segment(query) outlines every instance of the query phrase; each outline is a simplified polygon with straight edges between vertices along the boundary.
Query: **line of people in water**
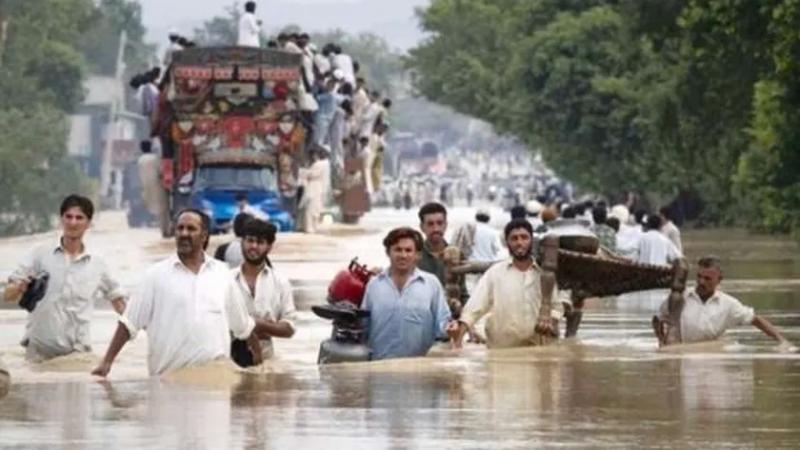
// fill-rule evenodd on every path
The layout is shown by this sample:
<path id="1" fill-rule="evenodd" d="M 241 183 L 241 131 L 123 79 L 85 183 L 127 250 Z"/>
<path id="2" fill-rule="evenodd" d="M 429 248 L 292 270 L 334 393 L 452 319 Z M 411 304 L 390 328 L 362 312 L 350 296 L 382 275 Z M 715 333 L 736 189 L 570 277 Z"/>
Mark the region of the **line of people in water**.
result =
<path id="1" fill-rule="evenodd" d="M 242 215 L 239 240 L 234 243 L 242 258 L 231 265 L 208 255 L 209 219 L 202 211 L 187 208 L 176 216 L 175 254 L 144 269 L 144 277 L 130 297 L 124 293 L 102 257 L 86 246 L 84 239 L 95 210 L 90 199 L 72 194 L 64 199 L 60 208 L 61 235 L 58 241 L 34 249 L 11 275 L 3 296 L 6 301 L 18 301 L 42 273 L 49 275 L 48 287 L 29 315 L 23 343 L 28 361 L 38 362 L 76 352 L 91 352 L 90 326 L 95 299 L 105 299 L 118 314 L 118 326 L 103 359 L 92 374 L 106 376 L 120 350 L 143 329 L 147 331 L 149 372 L 154 375 L 231 356 L 242 366 L 257 364 L 273 356 L 272 338 L 290 338 L 296 331 L 296 314 L 290 284 L 268 259 L 276 238 L 275 227 L 263 220 Z M 486 315 L 485 341 L 490 348 L 532 346 L 558 337 L 558 323 L 565 315 L 557 301 L 550 311 L 541 311 L 543 274 L 535 255 L 536 230 L 527 218 L 514 218 L 504 227 L 503 238 L 510 256 L 490 265 L 470 294 L 448 274 L 446 260 L 453 248 L 445 241 L 448 213 L 442 204 L 430 203 L 419 209 L 420 230 L 405 226 L 390 231 L 382 242 L 390 265 L 376 272 L 366 287 L 362 307 L 371 313 L 366 325 L 367 342 L 375 359 L 424 356 L 437 340 L 449 340 L 454 348 L 460 348 L 466 332 L 481 337 L 474 326 Z M 733 297 L 717 289 L 723 275 L 718 259 L 704 256 L 698 263 L 697 286 L 684 294 L 685 303 L 679 326 L 685 343 L 716 339 L 733 326 L 751 324 L 782 344 L 789 343 L 771 323 Z M 666 323 L 657 323 L 656 334 L 661 340 Z M 456 310 L 446 298 L 454 297 L 461 303 Z"/>

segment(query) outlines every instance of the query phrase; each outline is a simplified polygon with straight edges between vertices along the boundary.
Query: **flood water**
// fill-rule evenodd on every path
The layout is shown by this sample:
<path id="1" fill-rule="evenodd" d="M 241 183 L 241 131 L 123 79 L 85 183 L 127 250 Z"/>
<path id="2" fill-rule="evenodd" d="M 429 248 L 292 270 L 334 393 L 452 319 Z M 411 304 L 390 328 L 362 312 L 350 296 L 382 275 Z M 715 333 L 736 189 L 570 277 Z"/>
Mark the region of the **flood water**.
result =
<path id="1" fill-rule="evenodd" d="M 654 306 L 634 296 L 588 303 L 579 337 L 550 347 L 493 351 L 470 344 L 458 354 L 441 345 L 424 358 L 318 368 L 315 362 L 318 345 L 329 333 L 329 324 L 308 312 L 307 305 L 324 297 L 324 282 L 354 255 L 370 264 L 385 265 L 380 246 L 381 231 L 398 223 L 416 224 L 414 214 L 379 211 L 366 218 L 359 229 L 313 237 L 280 235 L 275 257 L 277 268 L 285 268 L 297 289 L 302 313 L 294 339 L 276 341 L 276 359 L 249 373 L 236 373 L 223 363 L 190 370 L 160 379 L 147 378 L 145 338 L 128 344 L 105 383 L 88 375 L 96 357 L 69 357 L 37 366 L 25 364 L 18 342 L 24 328 L 25 314 L 15 309 L 0 310 L 0 352 L 14 379 L 8 395 L 0 401 L 0 447 L 19 446 L 45 447 L 284 448 L 506 448 L 562 447 L 571 448 L 797 448 L 800 443 L 800 354 L 779 352 L 771 341 L 753 327 L 737 328 L 722 341 L 659 352 L 648 325 Z M 738 231 L 687 232 L 684 245 L 692 262 L 699 254 L 714 253 L 722 258 L 727 272 L 723 287 L 778 325 L 791 342 L 800 343 L 800 259 L 796 243 L 786 239 L 750 236 Z M 119 239 L 118 223 L 110 219 L 96 228 L 92 237 L 102 249 L 120 255 L 113 263 L 127 285 L 134 285 L 139 259 L 154 260 L 172 250 L 169 242 L 161 242 L 148 231 L 123 231 L 127 239 Z M 103 353 L 115 326 L 113 315 L 106 309 L 97 311 L 93 331 L 96 355 Z M 42 237 L 0 241 L 0 251 L 15 256 Z M 451 227 L 470 217 L 467 210 L 453 212 Z M 13 263 L 5 262 L 0 270 L 13 270 Z"/>

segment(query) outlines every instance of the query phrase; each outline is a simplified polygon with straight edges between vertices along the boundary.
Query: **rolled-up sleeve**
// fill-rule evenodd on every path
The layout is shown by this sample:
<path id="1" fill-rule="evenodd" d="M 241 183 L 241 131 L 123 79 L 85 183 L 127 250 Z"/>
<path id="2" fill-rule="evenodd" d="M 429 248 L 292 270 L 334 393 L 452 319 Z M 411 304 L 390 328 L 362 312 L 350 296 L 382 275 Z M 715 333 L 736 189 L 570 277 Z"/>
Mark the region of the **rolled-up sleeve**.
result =
<path id="1" fill-rule="evenodd" d="M 124 298 L 126 295 L 117 279 L 112 276 L 107 266 L 103 265 L 100 276 L 99 289 L 104 299 L 109 302 L 120 298 Z"/>
<path id="2" fill-rule="evenodd" d="M 9 281 L 20 281 L 32 276 L 36 275 L 37 265 L 36 263 L 38 250 L 36 251 L 28 252 L 19 263 L 13 272 L 9 275 Z"/>
<path id="3" fill-rule="evenodd" d="M 237 339 L 247 340 L 255 327 L 255 323 L 252 317 L 248 313 L 244 300 L 239 289 L 235 284 L 235 280 L 231 277 L 228 284 L 225 306 L 226 313 L 230 330 Z"/>
<path id="4" fill-rule="evenodd" d="M 127 329 L 131 340 L 135 338 L 139 330 L 147 328 L 151 322 L 152 318 L 153 308 L 155 293 L 155 285 L 156 281 L 154 272 L 149 271 L 144 277 L 135 291 L 119 320 Z"/>

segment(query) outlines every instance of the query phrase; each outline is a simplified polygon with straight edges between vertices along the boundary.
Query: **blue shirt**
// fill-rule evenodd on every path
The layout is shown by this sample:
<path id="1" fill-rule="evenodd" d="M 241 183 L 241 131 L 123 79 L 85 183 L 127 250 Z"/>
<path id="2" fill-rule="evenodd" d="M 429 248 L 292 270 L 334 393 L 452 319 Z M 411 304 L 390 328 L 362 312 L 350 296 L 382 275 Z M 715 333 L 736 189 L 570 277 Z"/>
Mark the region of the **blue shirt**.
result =
<path id="1" fill-rule="evenodd" d="M 367 322 L 368 344 L 373 351 L 372 360 L 395 358 L 424 356 L 428 351 L 438 336 L 444 336 L 447 324 L 450 319 L 450 310 L 446 302 L 443 288 L 435 276 L 416 268 L 400 292 L 386 270 L 372 279 L 367 285 L 362 305 L 363 309 L 370 311 L 370 317 Z"/>

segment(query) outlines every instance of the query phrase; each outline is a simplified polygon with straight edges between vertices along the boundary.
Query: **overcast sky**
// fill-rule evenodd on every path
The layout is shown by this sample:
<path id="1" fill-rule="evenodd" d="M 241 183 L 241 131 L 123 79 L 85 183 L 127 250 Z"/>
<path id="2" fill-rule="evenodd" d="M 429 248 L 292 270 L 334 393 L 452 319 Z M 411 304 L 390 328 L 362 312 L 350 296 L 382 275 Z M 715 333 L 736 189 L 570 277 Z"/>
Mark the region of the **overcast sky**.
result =
<path id="1" fill-rule="evenodd" d="M 386 38 L 392 46 L 405 50 L 413 46 L 422 36 L 414 16 L 414 7 L 427 5 L 430 0 L 257 0 L 257 16 L 262 19 L 266 27 L 273 30 L 289 24 L 296 24 L 309 31 L 322 31 L 335 28 L 341 28 L 352 32 L 372 31 Z M 148 40 L 163 45 L 168 28 L 175 27 L 189 36 L 193 29 L 204 21 L 216 15 L 222 15 L 226 6 L 233 4 L 233 0 L 137 0 L 142 4 L 144 25 L 148 28 Z M 245 2 L 240 0 L 239 6 Z"/>

